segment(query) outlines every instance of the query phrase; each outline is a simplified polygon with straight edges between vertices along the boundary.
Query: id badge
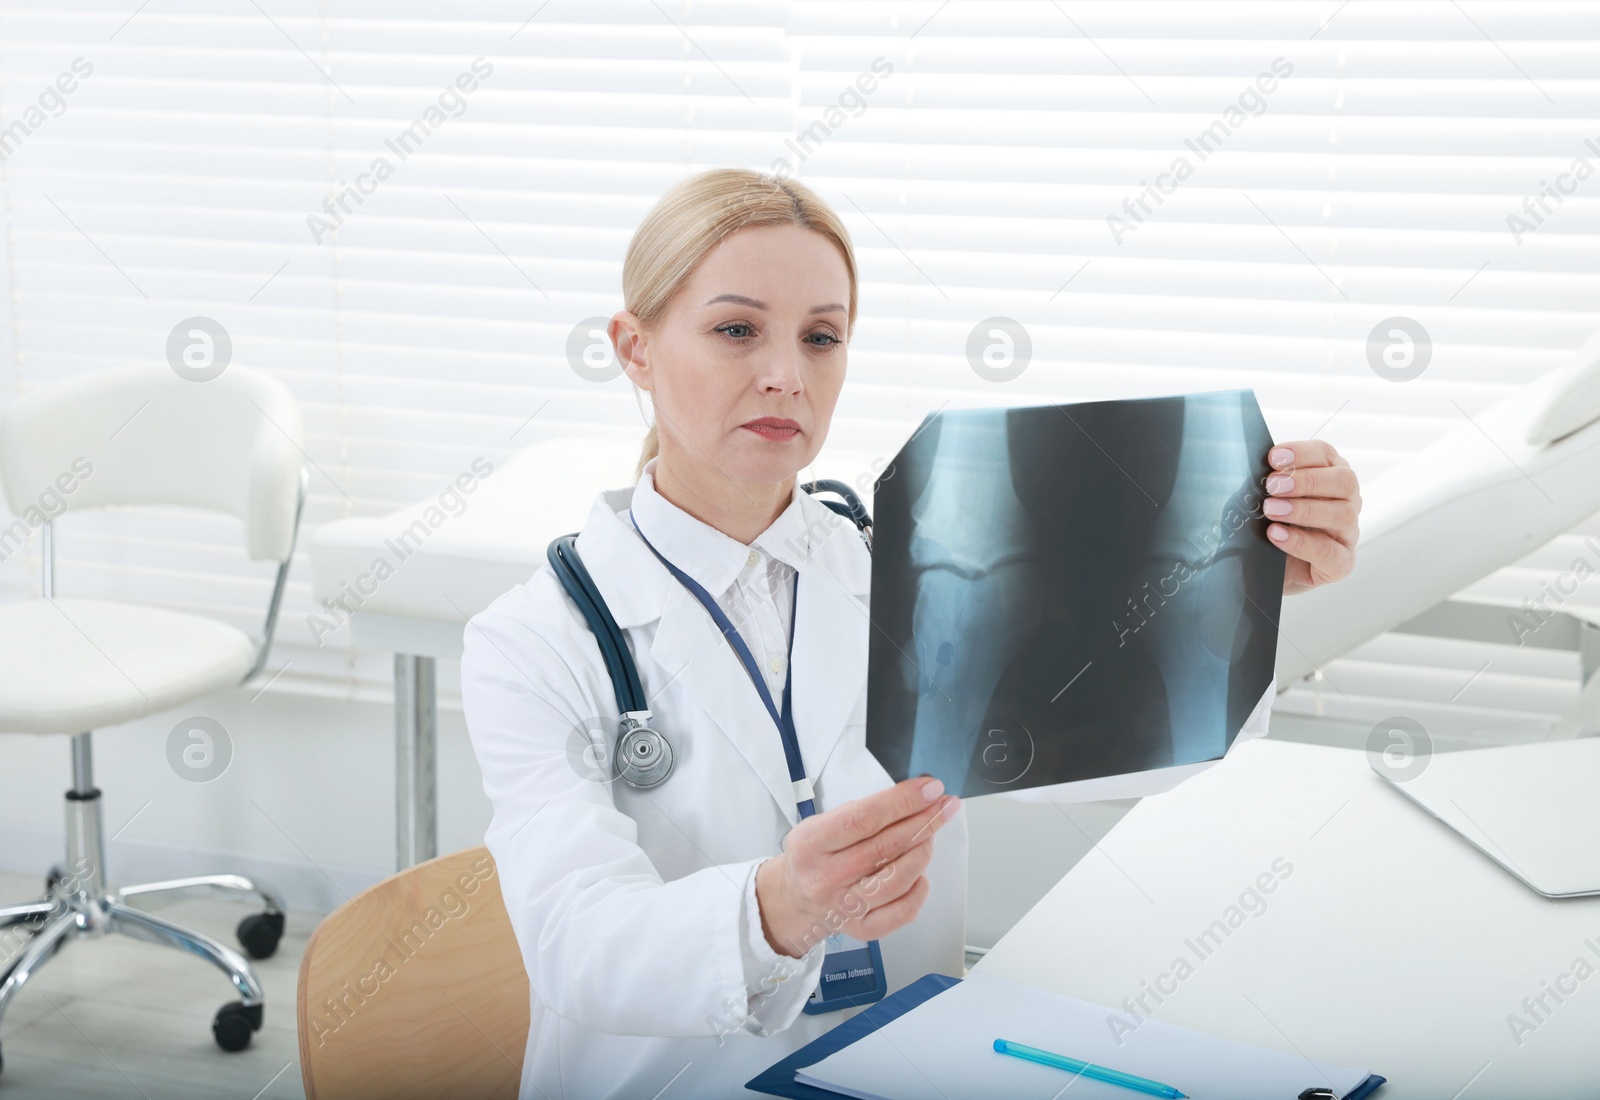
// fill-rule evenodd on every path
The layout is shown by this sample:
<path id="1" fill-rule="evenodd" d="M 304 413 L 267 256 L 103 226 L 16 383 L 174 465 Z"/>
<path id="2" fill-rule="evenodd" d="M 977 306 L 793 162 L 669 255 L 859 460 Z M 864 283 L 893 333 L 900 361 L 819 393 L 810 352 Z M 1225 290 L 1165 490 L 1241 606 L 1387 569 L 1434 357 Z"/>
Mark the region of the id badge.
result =
<path id="1" fill-rule="evenodd" d="M 842 933 L 834 933 L 827 938 L 819 985 L 810 995 L 803 1009 L 806 1014 L 819 1014 L 871 1004 L 882 999 L 886 994 L 887 987 L 878 940 L 861 941 Z"/>

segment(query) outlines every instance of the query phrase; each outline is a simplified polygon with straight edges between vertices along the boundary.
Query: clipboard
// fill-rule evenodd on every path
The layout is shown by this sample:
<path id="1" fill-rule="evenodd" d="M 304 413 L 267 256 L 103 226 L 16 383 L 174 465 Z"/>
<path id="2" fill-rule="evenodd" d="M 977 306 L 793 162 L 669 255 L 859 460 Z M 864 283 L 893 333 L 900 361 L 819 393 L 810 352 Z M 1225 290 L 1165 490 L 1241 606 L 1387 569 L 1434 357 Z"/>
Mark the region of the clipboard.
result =
<path id="1" fill-rule="evenodd" d="M 937 994 L 959 983 L 960 979 L 931 972 L 857 1014 L 770 1067 L 746 1083 L 746 1088 L 756 1092 L 799 1100 L 838 1100 L 839 1094 L 794 1081 L 795 1071 L 813 1065 L 835 1052 L 863 1038 Z"/>
<path id="2" fill-rule="evenodd" d="M 746 1088 L 754 1092 L 802 1100 L 838 1100 L 839 1093 L 795 1081 L 795 1071 L 812 1066 L 838 1051 L 853 1044 L 944 991 L 960 984 L 961 979 L 939 974 L 928 974 L 853 1017 L 799 1050 L 792 1053 L 746 1083 Z M 1342 1100 L 1364 1100 L 1387 1080 L 1382 1075 L 1370 1074 L 1361 1085 L 1345 1096 Z"/>

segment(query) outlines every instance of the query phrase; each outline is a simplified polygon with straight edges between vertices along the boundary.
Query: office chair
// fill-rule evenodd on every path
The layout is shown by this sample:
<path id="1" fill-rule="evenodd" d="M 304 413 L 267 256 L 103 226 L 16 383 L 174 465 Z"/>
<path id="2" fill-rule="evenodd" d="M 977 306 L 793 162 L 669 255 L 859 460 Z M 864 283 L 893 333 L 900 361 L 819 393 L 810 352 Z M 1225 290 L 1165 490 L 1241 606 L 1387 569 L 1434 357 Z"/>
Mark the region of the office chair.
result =
<path id="1" fill-rule="evenodd" d="M 298 1034 L 303 1083 L 308 1100 L 388 1100 L 459 1097 L 464 1100 L 517 1096 L 530 1020 L 530 991 L 521 954 L 505 908 L 493 860 L 486 848 L 479 847 L 426 861 L 381 881 L 334 911 L 314 930 L 302 957 L 298 989 Z"/>
<path id="2" fill-rule="evenodd" d="M 264 908 L 240 922 L 237 938 L 252 957 L 265 959 L 275 951 L 284 926 L 284 903 L 268 885 L 237 875 L 208 875 L 117 888 L 107 878 L 100 794 L 94 783 L 90 731 L 166 710 L 254 677 L 265 665 L 289 569 L 308 482 L 299 447 L 300 415 L 292 395 L 279 381 L 236 365 L 204 383 L 187 380 L 163 363 L 96 372 L 27 392 L 0 414 L 0 487 L 16 520 L 0 528 L 0 560 L 24 547 L 33 528 L 42 532 L 42 599 L 0 604 L 0 733 L 71 734 L 72 785 L 66 799 L 66 862 L 49 873 L 43 899 L 0 908 L 0 940 L 22 941 L 22 949 L 0 968 L 0 1018 L 31 977 L 70 939 L 119 933 L 181 950 L 208 960 L 227 974 L 241 998 L 220 1008 L 213 1021 L 213 1037 L 224 1050 L 244 1050 L 262 1023 L 263 989 L 249 962 L 231 947 L 130 904 L 203 891 L 257 897 Z M 122 505 L 183 505 L 228 513 L 243 520 L 247 556 L 279 563 L 260 641 L 219 620 L 148 605 L 94 598 L 56 597 L 52 523 L 66 513 Z"/>

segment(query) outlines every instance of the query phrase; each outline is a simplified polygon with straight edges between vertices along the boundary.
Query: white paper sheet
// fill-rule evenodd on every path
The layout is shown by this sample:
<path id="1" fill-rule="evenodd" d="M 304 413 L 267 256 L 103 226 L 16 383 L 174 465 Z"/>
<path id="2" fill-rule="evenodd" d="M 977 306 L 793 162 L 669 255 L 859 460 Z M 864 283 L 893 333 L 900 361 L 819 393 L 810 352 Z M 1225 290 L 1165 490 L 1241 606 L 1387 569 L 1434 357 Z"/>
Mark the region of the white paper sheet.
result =
<path id="1" fill-rule="evenodd" d="M 1357 1088 L 1369 1073 L 1225 1040 L 1148 1018 L 1118 1036 L 1107 1018 L 1133 1022 L 1126 1013 L 979 973 L 944 991 L 865 1038 L 796 1074 L 796 1081 L 867 1100 L 956 1100 L 997 1096 L 1053 1100 L 1070 1083 L 1070 1100 L 1135 1100 L 1141 1093 L 993 1051 L 993 1039 L 1002 1038 L 1133 1074 L 1176 1087 L 1194 1100 L 1291 1100 L 1308 1087 L 1332 1088 L 1340 1097 Z"/>

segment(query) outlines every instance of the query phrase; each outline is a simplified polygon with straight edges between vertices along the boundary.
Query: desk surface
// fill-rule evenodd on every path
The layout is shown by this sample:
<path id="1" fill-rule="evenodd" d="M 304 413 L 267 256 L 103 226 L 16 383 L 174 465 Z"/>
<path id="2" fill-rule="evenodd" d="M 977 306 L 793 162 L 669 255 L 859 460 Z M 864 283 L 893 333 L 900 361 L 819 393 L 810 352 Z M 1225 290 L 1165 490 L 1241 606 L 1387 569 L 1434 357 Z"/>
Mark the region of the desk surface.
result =
<path id="1" fill-rule="evenodd" d="M 1363 752 L 1267 740 L 1239 744 L 1226 760 L 1168 793 L 1142 800 L 975 968 L 1112 1007 L 1143 996 L 1148 1017 L 1387 1076 L 1382 1099 L 1563 1098 L 1600 1095 L 1600 897 L 1552 900 L 1539 896 L 1373 774 Z"/>

